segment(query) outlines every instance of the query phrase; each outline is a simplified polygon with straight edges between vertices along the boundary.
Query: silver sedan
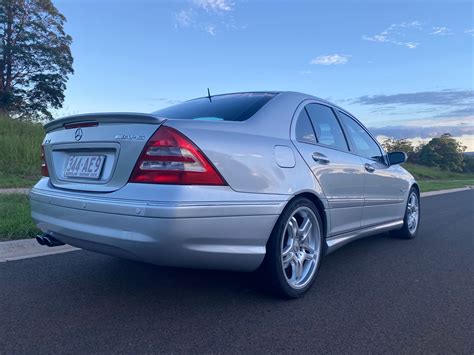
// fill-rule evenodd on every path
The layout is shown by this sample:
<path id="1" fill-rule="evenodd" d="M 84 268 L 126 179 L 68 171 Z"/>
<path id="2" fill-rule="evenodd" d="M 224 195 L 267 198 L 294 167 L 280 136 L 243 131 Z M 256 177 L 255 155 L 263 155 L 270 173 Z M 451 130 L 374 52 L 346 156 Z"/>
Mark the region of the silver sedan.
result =
<path id="1" fill-rule="evenodd" d="M 399 165 L 407 159 L 403 152 L 386 154 L 368 130 L 352 115 L 338 106 L 309 95 L 293 92 L 249 92 L 202 97 L 148 114 L 114 113 L 78 115 L 59 119 L 45 125 L 46 135 L 43 144 L 42 178 L 30 192 L 33 219 L 44 233 L 36 238 L 40 244 L 51 246 L 68 244 L 96 252 L 163 265 L 172 266 L 251 271 L 259 268 L 265 272 L 264 280 L 278 293 L 286 297 L 299 297 L 313 284 L 324 255 L 355 239 L 387 231 L 407 239 L 415 238 L 419 226 L 420 208 L 419 187 L 413 177 Z"/>

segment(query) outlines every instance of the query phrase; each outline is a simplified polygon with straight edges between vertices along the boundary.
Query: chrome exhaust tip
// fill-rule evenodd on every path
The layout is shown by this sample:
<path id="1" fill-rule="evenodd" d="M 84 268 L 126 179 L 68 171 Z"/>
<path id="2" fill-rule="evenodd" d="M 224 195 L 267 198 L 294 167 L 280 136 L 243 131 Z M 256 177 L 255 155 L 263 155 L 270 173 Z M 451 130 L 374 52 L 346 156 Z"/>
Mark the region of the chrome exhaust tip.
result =
<path id="1" fill-rule="evenodd" d="M 35 238 L 38 244 L 42 245 L 44 246 L 45 244 L 46 246 L 45 241 L 42 235 L 37 235 Z"/>
<path id="2" fill-rule="evenodd" d="M 45 245 L 49 247 L 52 247 L 64 245 L 66 244 L 48 234 L 44 234 L 41 236 L 37 236 L 36 238 L 37 242 L 41 245 Z"/>

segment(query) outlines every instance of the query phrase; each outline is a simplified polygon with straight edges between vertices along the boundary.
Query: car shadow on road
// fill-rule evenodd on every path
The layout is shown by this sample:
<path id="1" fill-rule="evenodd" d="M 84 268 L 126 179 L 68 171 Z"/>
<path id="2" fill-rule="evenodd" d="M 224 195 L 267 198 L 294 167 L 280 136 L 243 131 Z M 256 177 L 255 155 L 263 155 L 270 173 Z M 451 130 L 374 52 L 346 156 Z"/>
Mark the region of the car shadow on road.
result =
<path id="1" fill-rule="evenodd" d="M 191 299 L 195 300 L 212 298 L 219 299 L 236 299 L 241 297 L 265 300 L 273 300 L 277 299 L 266 287 L 264 276 L 260 271 L 249 273 L 164 267 L 128 260 L 98 255 L 93 253 L 80 251 L 86 254 L 90 262 L 86 262 L 81 268 L 84 272 L 82 281 L 84 289 L 100 285 L 101 291 L 112 295 L 140 295 L 147 294 L 148 296 L 159 297 L 162 302 Z M 383 258 L 376 253 L 389 248 L 395 251 L 400 242 L 386 234 L 381 234 L 351 243 L 324 258 L 320 273 L 313 288 L 307 296 L 329 296 L 334 290 L 343 288 L 348 276 L 357 272 L 359 277 L 363 277 L 364 270 L 368 261 L 377 264 L 377 259 Z M 86 275 L 91 276 L 95 283 L 90 284 Z"/>

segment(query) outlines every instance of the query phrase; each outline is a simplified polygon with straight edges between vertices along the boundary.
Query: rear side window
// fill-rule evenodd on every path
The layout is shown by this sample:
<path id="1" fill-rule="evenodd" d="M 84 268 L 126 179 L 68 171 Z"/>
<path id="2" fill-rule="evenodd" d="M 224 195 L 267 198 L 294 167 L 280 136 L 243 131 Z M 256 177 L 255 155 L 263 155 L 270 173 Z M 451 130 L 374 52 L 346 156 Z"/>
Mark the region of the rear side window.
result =
<path id="1" fill-rule="evenodd" d="M 381 151 L 378 145 L 366 131 L 354 120 L 349 116 L 339 111 L 340 117 L 342 121 L 346 128 L 348 134 L 352 140 L 354 144 L 358 154 L 366 158 L 375 160 L 383 163 L 384 159 Z"/>
<path id="2" fill-rule="evenodd" d="M 210 101 L 207 97 L 188 101 L 166 108 L 153 112 L 154 115 L 165 118 L 174 119 L 206 120 L 209 121 L 244 121 L 251 117 L 258 111 L 270 100 L 277 94 L 273 93 L 240 93 L 238 94 L 233 94 L 212 96 Z"/>
<path id="3" fill-rule="evenodd" d="M 305 107 L 310 118 L 316 134 L 317 141 L 322 144 L 339 149 L 349 151 L 348 146 L 340 124 L 333 111 L 330 107 L 319 104 L 310 104 Z"/>
<path id="4" fill-rule="evenodd" d="M 296 140 L 300 141 L 314 144 L 317 143 L 312 125 L 311 124 L 310 119 L 305 109 L 303 109 L 300 114 L 297 121 L 295 129 Z"/>

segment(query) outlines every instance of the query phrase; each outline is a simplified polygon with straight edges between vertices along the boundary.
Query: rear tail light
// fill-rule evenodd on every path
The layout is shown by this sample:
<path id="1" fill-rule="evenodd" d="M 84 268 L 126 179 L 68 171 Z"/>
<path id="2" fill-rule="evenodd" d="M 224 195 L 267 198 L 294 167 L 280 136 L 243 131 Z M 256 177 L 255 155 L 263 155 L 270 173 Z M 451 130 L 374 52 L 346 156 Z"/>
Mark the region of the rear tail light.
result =
<path id="1" fill-rule="evenodd" d="M 41 175 L 45 177 L 49 177 L 49 173 L 48 168 L 46 162 L 44 150 L 44 146 L 42 144 L 41 149 Z"/>
<path id="2" fill-rule="evenodd" d="M 185 136 L 173 128 L 161 126 L 148 141 L 143 150 L 137 162 L 130 178 L 130 182 L 141 183 L 171 184 L 192 185 L 227 185 L 222 177 L 199 148 Z"/>

